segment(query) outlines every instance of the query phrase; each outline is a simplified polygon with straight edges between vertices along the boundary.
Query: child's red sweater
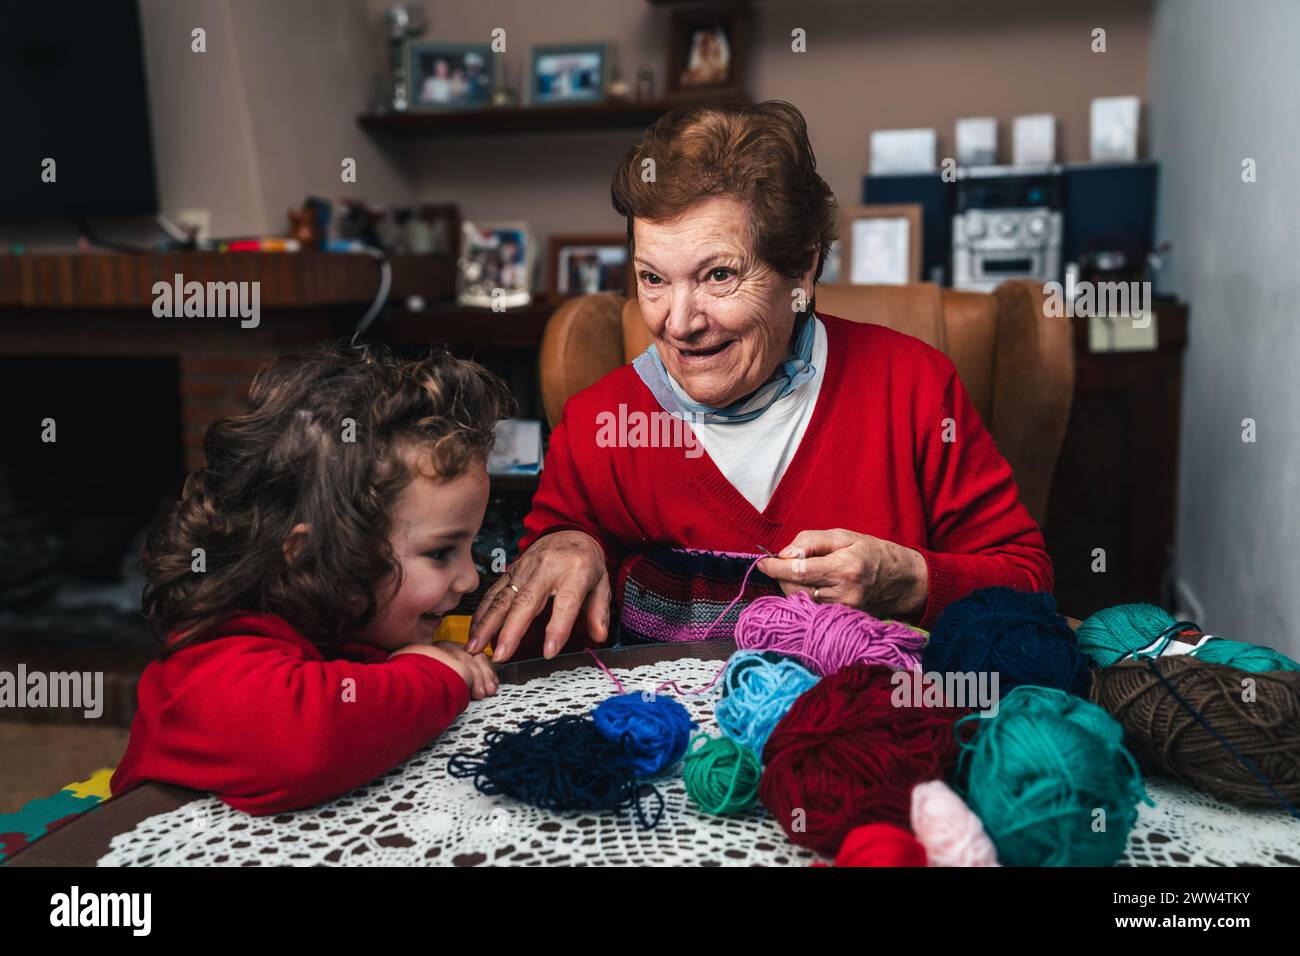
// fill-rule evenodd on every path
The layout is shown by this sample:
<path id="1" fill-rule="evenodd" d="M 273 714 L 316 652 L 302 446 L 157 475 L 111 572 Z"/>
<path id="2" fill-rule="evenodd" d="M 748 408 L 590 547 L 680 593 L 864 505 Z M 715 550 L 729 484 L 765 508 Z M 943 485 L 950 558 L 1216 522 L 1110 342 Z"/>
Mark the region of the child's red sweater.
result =
<path id="1" fill-rule="evenodd" d="M 828 334 L 827 370 L 810 423 L 766 510 L 760 513 L 732 486 L 706 453 L 690 458 L 681 447 L 608 447 L 608 428 L 600 441 L 601 413 L 662 412 L 632 366 L 623 366 L 569 399 L 552 437 L 539 489 L 525 523 L 524 548 L 549 531 L 578 528 L 594 536 L 604 548 L 613 585 L 623 558 L 651 544 L 757 554 L 759 545 L 778 552 L 804 530 L 847 529 L 915 548 L 926 558 L 930 598 L 920 625 L 929 628 L 948 604 L 986 586 L 1001 585 L 1024 590 L 1051 591 L 1054 577 L 1040 530 L 1019 499 L 1011 469 L 994 444 L 947 356 L 919 340 L 878 325 L 860 324 L 819 313 Z"/>
<path id="2" fill-rule="evenodd" d="M 314 805 L 352 790 L 391 769 L 445 730 L 469 704 L 469 689 L 463 678 L 446 664 L 422 654 L 405 654 L 388 660 L 386 651 L 348 644 L 345 657 L 327 659 L 318 648 L 277 615 L 251 614 L 230 619 L 213 631 L 216 636 L 147 665 L 138 686 L 138 704 L 127 751 L 110 780 L 114 796 L 149 780 L 213 792 L 228 805 L 253 814 L 267 814 Z"/>

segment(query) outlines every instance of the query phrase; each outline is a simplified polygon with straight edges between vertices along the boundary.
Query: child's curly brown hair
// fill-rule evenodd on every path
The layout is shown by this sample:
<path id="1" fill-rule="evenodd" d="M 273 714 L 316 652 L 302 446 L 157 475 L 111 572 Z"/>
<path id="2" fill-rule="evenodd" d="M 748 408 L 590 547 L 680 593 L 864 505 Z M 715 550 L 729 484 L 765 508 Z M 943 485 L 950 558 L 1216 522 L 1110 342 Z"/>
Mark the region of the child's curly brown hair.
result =
<path id="1" fill-rule="evenodd" d="M 143 556 L 147 578 L 142 607 L 167 655 L 200 640 L 220 621 L 242 611 L 278 614 L 320 646 L 335 644 L 372 619 L 384 599 L 379 586 L 391 575 L 400 587 L 400 568 L 389 545 L 390 510 L 420 461 L 445 480 L 458 477 L 491 450 L 495 423 L 515 412 L 505 384 L 481 366 L 438 350 L 421 359 L 402 358 L 381 347 L 355 348 L 331 342 L 263 366 L 252 383 L 248 411 L 212 423 L 204 439 L 206 466 L 189 475 L 176 508 L 148 539 Z M 310 529 L 291 561 L 284 554 L 284 544 L 299 523 Z M 193 570 L 198 548 L 203 549 L 206 571 Z"/>

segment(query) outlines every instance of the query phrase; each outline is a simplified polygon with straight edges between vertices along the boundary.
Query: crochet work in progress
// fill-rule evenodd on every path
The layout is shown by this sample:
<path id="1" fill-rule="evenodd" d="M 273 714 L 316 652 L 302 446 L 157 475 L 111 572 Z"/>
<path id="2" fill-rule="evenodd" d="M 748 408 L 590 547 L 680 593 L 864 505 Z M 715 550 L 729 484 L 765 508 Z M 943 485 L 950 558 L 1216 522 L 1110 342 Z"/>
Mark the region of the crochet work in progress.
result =
<path id="1" fill-rule="evenodd" d="M 621 573 L 620 643 L 629 644 L 684 642 L 735 637 L 736 622 L 749 604 L 761 597 L 782 594 L 778 584 L 753 566 L 762 555 L 659 547 L 630 559 Z"/>

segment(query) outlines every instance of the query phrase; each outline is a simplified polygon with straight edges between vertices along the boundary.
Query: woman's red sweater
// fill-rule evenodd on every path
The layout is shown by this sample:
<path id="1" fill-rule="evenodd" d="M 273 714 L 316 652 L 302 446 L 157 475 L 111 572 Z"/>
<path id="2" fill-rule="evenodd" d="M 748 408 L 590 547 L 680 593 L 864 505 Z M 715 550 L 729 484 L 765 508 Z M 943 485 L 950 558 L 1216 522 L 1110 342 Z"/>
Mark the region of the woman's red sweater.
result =
<path id="1" fill-rule="evenodd" d="M 820 313 L 828 338 L 827 368 L 811 421 L 767 508 L 760 513 L 732 486 L 701 448 L 648 446 L 648 432 L 628 429 L 626 439 L 610 448 L 610 416 L 635 423 L 634 413 L 663 413 L 631 365 L 621 367 L 570 398 L 553 433 L 539 489 L 525 523 L 524 548 L 548 532 L 565 529 L 583 530 L 602 543 L 613 583 L 624 557 L 652 544 L 756 554 L 760 545 L 776 552 L 788 545 L 800 531 L 843 528 L 918 549 L 928 565 L 929 599 L 920 626 L 929 628 L 947 605 L 986 585 L 1050 591 L 1054 577 L 1042 534 L 1022 503 L 1010 467 L 995 446 L 947 356 L 919 340 L 878 325 L 858 324 Z"/>

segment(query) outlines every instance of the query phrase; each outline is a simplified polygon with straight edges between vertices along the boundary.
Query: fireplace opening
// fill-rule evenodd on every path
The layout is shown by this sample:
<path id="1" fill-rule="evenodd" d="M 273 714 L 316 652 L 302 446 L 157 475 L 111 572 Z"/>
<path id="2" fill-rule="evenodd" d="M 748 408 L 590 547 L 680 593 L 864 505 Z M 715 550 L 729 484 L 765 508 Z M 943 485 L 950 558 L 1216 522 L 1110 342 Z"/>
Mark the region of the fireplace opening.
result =
<path id="1" fill-rule="evenodd" d="M 176 497 L 184 477 L 178 359 L 174 357 L 0 356 L 0 523 L 0 608 L 32 610 L 39 607 L 105 604 L 138 611 L 141 581 L 138 569 L 139 547 L 148 526 Z"/>

